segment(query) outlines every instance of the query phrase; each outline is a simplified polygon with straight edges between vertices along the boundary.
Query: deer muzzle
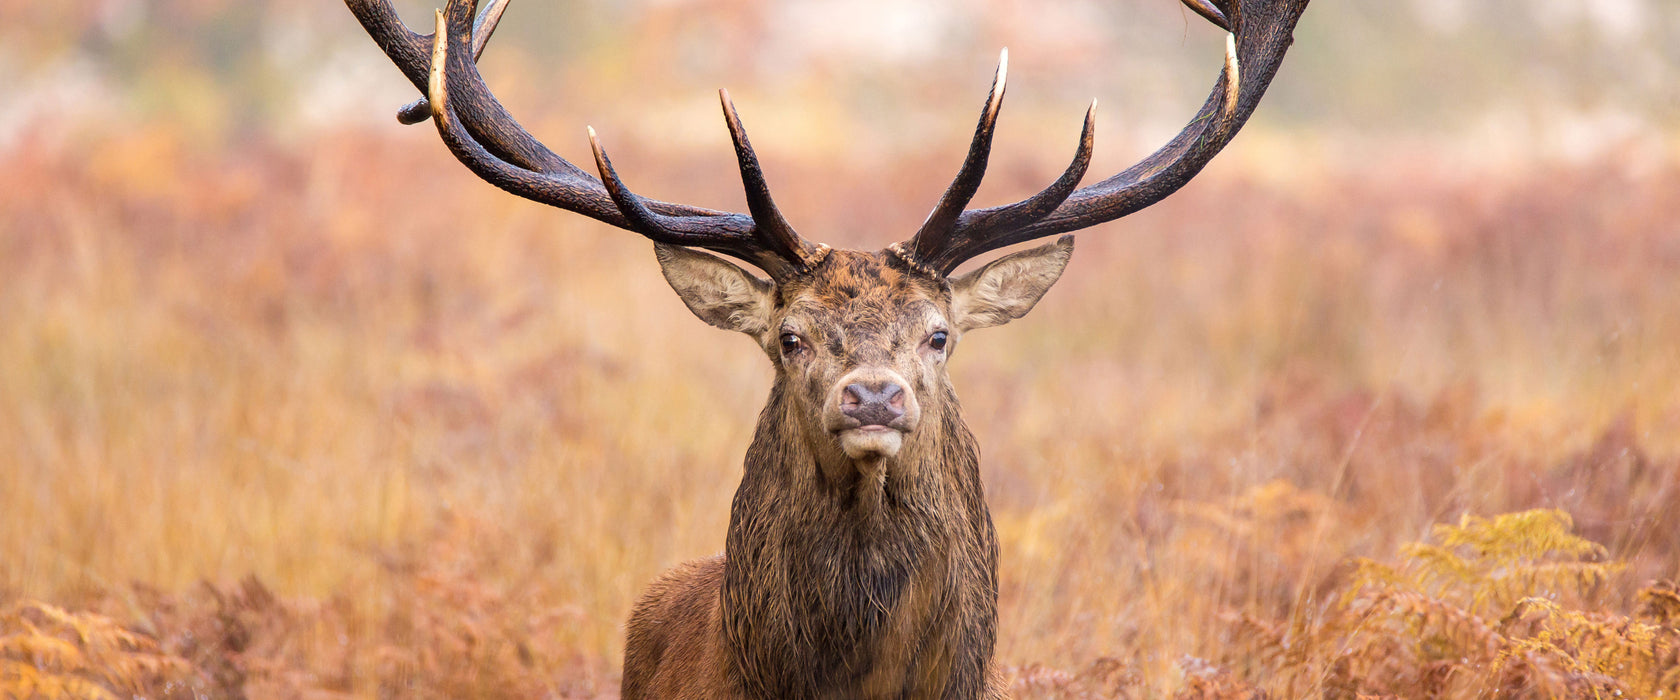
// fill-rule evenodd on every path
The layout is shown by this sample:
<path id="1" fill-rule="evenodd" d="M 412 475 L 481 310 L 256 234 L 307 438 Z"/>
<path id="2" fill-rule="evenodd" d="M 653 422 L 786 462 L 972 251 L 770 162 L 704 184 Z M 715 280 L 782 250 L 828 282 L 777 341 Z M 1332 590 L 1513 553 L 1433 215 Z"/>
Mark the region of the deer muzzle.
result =
<path id="1" fill-rule="evenodd" d="M 854 460 L 894 457 L 901 447 L 904 435 L 914 431 L 919 419 L 919 403 L 901 375 L 888 369 L 865 368 L 850 373 L 837 382 L 831 395 L 825 415 L 828 430 L 837 437 L 844 452 Z"/>

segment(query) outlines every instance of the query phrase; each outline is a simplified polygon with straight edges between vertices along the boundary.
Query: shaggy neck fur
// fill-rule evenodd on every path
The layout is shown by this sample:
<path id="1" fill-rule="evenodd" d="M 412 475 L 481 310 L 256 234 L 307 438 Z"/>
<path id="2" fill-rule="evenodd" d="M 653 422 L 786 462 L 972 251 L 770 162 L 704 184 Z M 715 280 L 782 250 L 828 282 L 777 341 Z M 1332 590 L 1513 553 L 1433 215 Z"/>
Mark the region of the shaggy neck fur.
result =
<path id="1" fill-rule="evenodd" d="M 734 684 L 748 697 L 803 698 L 826 697 L 980 697 L 985 690 L 995 625 L 997 547 L 978 474 L 978 451 L 948 384 L 941 386 L 943 410 L 931 412 L 895 458 L 870 464 L 840 465 L 830 435 L 804 435 L 787 388 L 779 381 L 765 408 L 746 458 L 744 478 L 733 503 L 721 604 Z"/>

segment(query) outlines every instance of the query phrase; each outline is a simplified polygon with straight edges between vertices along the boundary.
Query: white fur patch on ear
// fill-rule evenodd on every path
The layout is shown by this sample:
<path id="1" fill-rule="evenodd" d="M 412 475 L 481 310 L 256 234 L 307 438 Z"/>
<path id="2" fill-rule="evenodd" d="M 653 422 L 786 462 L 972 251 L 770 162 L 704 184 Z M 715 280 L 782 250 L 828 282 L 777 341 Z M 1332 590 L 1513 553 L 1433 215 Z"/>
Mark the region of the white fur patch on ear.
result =
<path id="1" fill-rule="evenodd" d="M 713 255 L 677 246 L 655 244 L 655 252 L 666 280 L 686 305 L 698 318 L 715 327 L 742 332 L 760 339 L 768 330 L 773 284 L 749 273 L 738 266 Z"/>
<path id="2" fill-rule="evenodd" d="M 1053 243 L 1001 257 L 979 269 L 951 280 L 953 299 L 952 305 L 956 326 L 961 332 L 1003 324 L 1026 315 L 1059 278 L 1072 256 L 1073 236 L 1064 236 Z"/>

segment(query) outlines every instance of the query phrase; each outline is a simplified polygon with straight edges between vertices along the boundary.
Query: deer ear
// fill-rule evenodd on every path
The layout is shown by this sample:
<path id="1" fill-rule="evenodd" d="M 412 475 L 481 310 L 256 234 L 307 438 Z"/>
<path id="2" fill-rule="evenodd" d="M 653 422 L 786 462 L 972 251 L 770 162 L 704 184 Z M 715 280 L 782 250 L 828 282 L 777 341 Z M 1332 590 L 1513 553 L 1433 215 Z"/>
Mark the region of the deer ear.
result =
<path id="1" fill-rule="evenodd" d="M 991 262 L 979 269 L 951 279 L 955 325 L 960 332 L 1000 325 L 1026 315 L 1059 278 L 1072 255 L 1073 236 L 1063 236 L 1054 243 L 1011 254 Z"/>
<path id="2" fill-rule="evenodd" d="M 739 331 L 759 338 L 767 331 L 773 285 L 716 256 L 673 245 L 655 244 L 655 252 L 667 282 L 692 312 L 703 321 L 721 329 Z"/>

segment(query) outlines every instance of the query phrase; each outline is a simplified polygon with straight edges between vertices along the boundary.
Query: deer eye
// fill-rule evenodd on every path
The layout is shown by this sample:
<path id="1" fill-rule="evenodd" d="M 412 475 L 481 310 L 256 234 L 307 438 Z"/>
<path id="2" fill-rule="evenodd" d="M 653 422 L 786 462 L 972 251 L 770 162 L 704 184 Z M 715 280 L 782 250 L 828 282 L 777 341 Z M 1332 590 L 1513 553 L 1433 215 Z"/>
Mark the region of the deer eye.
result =
<path id="1" fill-rule="evenodd" d="M 943 351 L 946 347 L 948 339 L 948 334 L 944 331 L 939 331 L 932 334 L 928 341 L 929 346 L 934 350 L 939 351 Z"/>
<path id="2" fill-rule="evenodd" d="M 799 336 L 793 333 L 783 333 L 780 337 L 781 348 L 784 355 L 791 355 L 800 351 L 803 347 L 803 343 Z"/>

